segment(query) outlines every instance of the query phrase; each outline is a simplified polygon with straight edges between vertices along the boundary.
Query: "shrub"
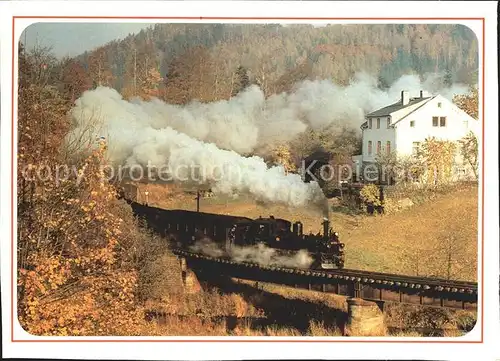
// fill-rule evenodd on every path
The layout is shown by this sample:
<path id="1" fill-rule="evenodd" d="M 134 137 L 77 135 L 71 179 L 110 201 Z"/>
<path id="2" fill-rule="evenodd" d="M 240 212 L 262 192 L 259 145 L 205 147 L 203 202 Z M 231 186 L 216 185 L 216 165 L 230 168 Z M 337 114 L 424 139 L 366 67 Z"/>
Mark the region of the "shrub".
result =
<path id="1" fill-rule="evenodd" d="M 382 206 L 382 202 L 380 198 L 380 191 L 379 187 L 374 184 L 368 184 L 363 187 L 360 192 L 360 197 L 362 201 L 366 204 L 370 213 L 370 209 L 373 207 L 378 207 Z"/>

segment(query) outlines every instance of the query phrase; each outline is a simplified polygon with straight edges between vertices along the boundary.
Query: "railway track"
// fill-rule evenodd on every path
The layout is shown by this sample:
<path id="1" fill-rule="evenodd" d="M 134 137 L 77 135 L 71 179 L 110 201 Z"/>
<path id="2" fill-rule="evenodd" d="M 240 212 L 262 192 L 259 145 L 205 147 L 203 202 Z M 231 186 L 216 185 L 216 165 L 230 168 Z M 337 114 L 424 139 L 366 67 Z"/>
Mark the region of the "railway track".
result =
<path id="1" fill-rule="evenodd" d="M 241 262 L 213 257 L 180 249 L 173 249 L 174 254 L 181 257 L 185 257 L 194 267 L 198 266 L 202 269 L 216 267 L 217 271 L 228 275 L 265 282 L 269 282 L 293 286 L 299 288 L 307 288 L 380 302 L 396 302 L 466 309 L 477 308 L 478 283 L 383 273 L 349 269 L 333 270 L 313 270 L 285 267 L 277 265 L 263 265 L 255 263 Z"/>

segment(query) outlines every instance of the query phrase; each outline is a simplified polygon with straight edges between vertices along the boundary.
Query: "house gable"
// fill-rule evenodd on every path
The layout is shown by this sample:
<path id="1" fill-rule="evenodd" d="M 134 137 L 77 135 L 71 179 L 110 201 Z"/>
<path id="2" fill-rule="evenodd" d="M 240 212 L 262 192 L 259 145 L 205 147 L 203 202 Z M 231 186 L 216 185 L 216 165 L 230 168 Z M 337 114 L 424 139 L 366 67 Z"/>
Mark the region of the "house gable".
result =
<path id="1" fill-rule="evenodd" d="M 477 127 L 476 126 L 479 122 L 461 109 L 452 102 L 440 95 L 436 95 L 409 113 L 400 118 L 392 124 L 397 127 L 403 122 L 415 121 L 415 125 L 418 126 L 418 121 L 423 122 L 422 117 L 423 113 L 432 112 L 432 109 L 440 110 L 436 114 L 436 116 L 443 115 L 453 115 L 453 118 L 459 118 L 463 121 L 468 121 L 470 130 L 475 131 Z"/>

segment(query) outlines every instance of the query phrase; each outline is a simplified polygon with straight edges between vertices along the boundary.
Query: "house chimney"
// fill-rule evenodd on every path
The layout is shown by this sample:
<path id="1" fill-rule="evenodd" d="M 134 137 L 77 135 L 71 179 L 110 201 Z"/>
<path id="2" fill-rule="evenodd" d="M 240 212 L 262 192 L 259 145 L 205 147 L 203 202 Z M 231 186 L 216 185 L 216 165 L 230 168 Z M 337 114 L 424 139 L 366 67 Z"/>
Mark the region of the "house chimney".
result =
<path id="1" fill-rule="evenodd" d="M 409 93 L 408 91 L 402 91 L 401 94 L 401 102 L 403 106 L 408 105 L 410 100 Z"/>
<path id="2" fill-rule="evenodd" d="M 428 97 L 429 95 L 427 91 L 421 90 L 420 93 L 420 98 Z"/>

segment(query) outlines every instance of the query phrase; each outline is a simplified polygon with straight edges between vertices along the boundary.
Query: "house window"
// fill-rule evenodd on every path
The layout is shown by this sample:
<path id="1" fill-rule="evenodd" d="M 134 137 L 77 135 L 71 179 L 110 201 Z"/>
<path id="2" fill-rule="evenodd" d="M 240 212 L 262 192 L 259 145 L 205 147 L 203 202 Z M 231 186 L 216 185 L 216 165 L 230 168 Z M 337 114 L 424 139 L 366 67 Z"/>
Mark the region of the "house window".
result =
<path id="1" fill-rule="evenodd" d="M 441 108 L 442 107 L 442 103 L 440 102 L 437 104 L 438 108 Z"/>
<path id="2" fill-rule="evenodd" d="M 446 117 L 432 117 L 433 127 L 445 127 L 446 125 Z"/>
<path id="3" fill-rule="evenodd" d="M 390 155 L 391 151 L 391 142 L 389 141 L 387 141 L 386 146 L 386 151 L 387 155 Z"/>
<path id="4" fill-rule="evenodd" d="M 372 141 L 368 141 L 368 155 L 371 155 L 372 153 Z"/>
<path id="5" fill-rule="evenodd" d="M 369 129 L 372 129 L 372 118 L 370 118 L 369 121 Z"/>
<path id="6" fill-rule="evenodd" d="M 411 121 L 410 122 L 410 127 L 413 127 L 411 128 L 415 127 L 415 121 L 413 120 Z"/>
<path id="7" fill-rule="evenodd" d="M 377 118 L 377 129 L 380 129 L 380 118 Z"/>
<path id="8" fill-rule="evenodd" d="M 378 141 L 377 144 L 377 154 L 380 154 L 381 150 L 381 141 Z"/>
<path id="9" fill-rule="evenodd" d="M 414 155 L 415 155 L 419 152 L 418 151 L 420 145 L 420 142 L 413 142 L 412 153 Z"/>
<path id="10" fill-rule="evenodd" d="M 388 116 L 387 121 L 387 127 L 389 130 L 391 123 L 390 119 Z"/>

